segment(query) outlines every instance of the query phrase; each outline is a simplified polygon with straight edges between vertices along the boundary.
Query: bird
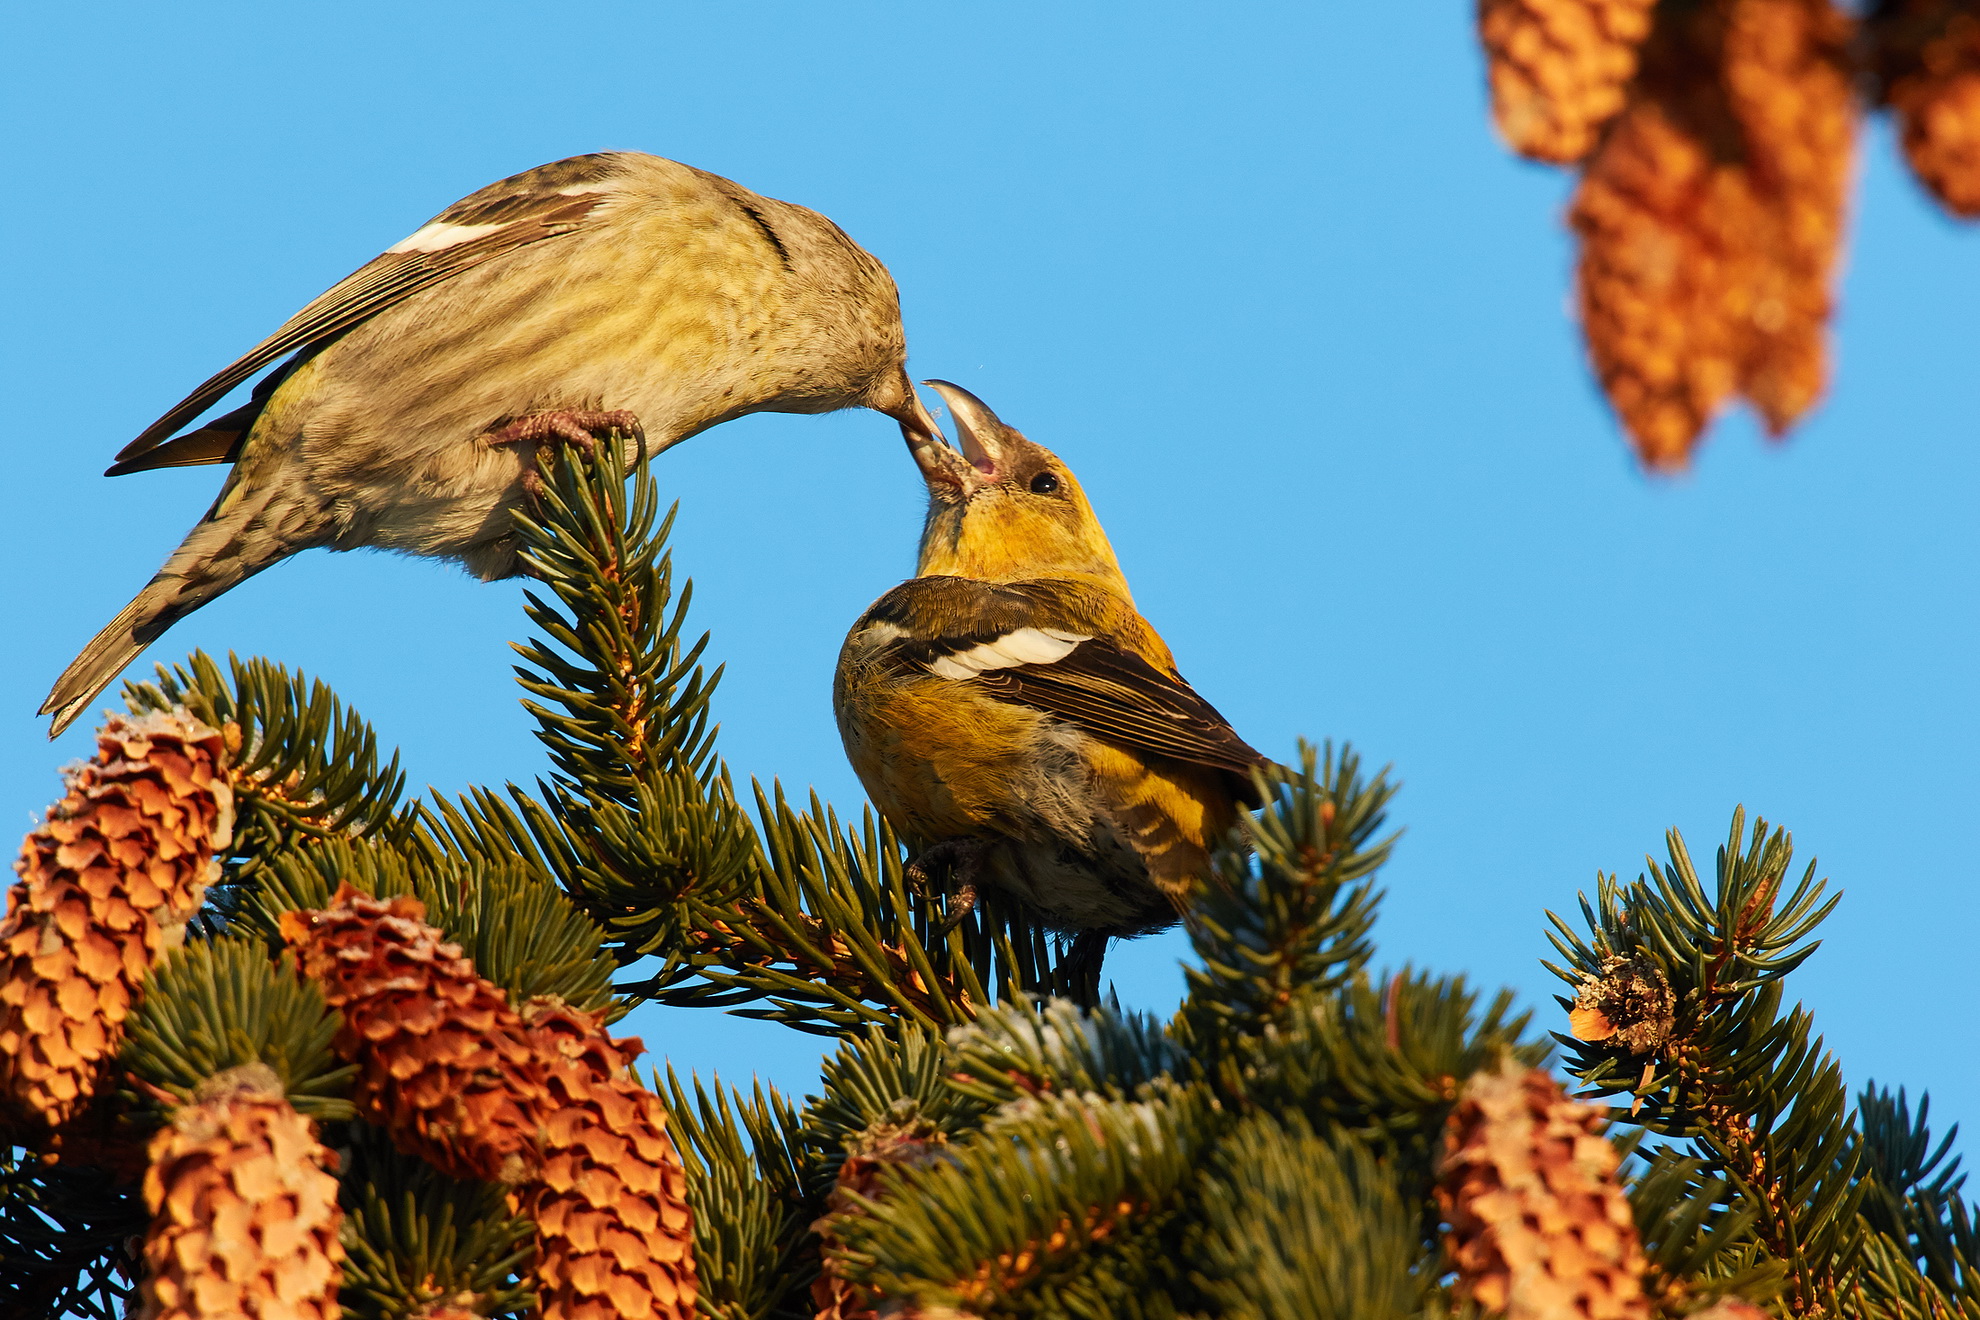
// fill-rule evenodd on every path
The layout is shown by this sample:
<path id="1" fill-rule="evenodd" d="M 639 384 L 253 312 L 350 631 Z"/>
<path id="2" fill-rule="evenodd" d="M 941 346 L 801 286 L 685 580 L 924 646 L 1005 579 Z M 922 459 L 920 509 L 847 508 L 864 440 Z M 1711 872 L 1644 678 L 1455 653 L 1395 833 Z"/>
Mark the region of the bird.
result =
<path id="1" fill-rule="evenodd" d="M 1169 647 L 1136 608 L 1118 560 L 1080 484 L 1062 459 L 1002 422 L 977 396 L 950 381 L 925 381 L 947 404 L 960 451 L 937 437 L 908 439 L 930 495 L 915 576 L 881 596 L 853 625 L 841 650 L 834 681 L 834 709 L 846 753 L 869 798 L 913 853 L 907 877 L 924 891 L 939 883 L 951 895 L 944 928 L 955 926 L 986 885 L 1029 904 L 1050 928 L 1074 935 L 1070 957 L 1096 978 L 1106 942 L 1171 926 L 1186 911 L 1217 847 L 1245 808 L 1263 800 L 1254 772 L 1271 764 L 1181 677 Z"/>
<path id="2" fill-rule="evenodd" d="M 147 646 L 175 622 L 251 576 L 306 548 L 376 548 L 454 561 L 484 581 L 520 572 L 512 512 L 535 493 L 537 449 L 548 444 L 588 447 L 616 434 L 629 464 L 730 419 L 761 410 L 812 414 L 863 405 L 896 419 L 910 443 L 928 443 L 937 430 L 908 377 L 897 289 L 886 268 L 825 216 L 682 163 L 634 151 L 571 156 L 497 181 L 454 203 L 289 318 L 274 333 L 194 390 L 122 449 L 106 476 L 201 464 L 232 464 L 214 503 L 147 585 L 66 668 L 42 706 L 55 738 Z M 273 364 L 244 405 L 180 434 L 230 392 Z"/>

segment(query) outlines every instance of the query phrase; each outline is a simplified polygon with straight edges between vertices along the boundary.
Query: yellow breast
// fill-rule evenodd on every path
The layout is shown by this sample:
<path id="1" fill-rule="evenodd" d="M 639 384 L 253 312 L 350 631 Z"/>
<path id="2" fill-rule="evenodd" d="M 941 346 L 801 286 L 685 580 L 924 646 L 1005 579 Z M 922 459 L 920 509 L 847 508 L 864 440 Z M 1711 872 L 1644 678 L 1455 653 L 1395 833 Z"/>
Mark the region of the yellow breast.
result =
<path id="1" fill-rule="evenodd" d="M 1036 775 L 1046 718 L 1036 711 L 987 698 L 963 684 L 924 674 L 886 674 L 857 664 L 841 666 L 834 701 L 848 758 L 875 805 L 903 833 L 924 843 L 956 838 L 985 837 L 1011 832 L 1011 805 L 1023 795 L 1023 782 Z"/>

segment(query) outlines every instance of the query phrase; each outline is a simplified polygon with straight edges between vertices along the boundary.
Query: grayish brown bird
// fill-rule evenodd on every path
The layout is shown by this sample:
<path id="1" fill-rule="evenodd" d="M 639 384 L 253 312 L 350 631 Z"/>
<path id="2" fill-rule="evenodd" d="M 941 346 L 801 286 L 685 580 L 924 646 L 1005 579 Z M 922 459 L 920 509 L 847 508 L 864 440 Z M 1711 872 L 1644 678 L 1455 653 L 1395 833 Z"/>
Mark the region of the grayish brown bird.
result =
<path id="1" fill-rule="evenodd" d="M 58 735 L 144 648 L 176 621 L 262 569 L 304 549 L 373 547 L 458 561 L 484 581 L 518 572 L 510 512 L 522 498 L 538 444 L 624 435 L 628 462 L 752 411 L 815 413 L 864 406 L 896 418 L 911 444 L 930 443 L 938 433 L 908 380 L 896 287 L 884 267 L 823 216 L 686 165 L 640 153 L 601 153 L 557 161 L 491 184 L 456 203 L 298 312 L 271 336 L 190 394 L 122 450 L 108 475 L 201 464 L 234 465 L 213 506 L 153 579 L 63 672 L 41 709 Z M 173 435 L 236 387 L 280 360 L 245 405 L 185 434 Z"/>

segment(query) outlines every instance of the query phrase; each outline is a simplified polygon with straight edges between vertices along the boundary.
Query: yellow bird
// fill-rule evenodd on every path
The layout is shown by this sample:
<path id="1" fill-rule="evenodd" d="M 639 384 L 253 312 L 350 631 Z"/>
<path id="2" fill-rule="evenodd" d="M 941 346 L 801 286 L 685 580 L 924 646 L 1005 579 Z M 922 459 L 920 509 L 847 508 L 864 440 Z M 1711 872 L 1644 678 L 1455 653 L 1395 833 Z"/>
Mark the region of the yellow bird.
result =
<path id="1" fill-rule="evenodd" d="M 1249 772 L 1266 763 L 1179 674 L 1167 645 L 1136 609 L 1113 551 L 1077 481 L 1061 459 L 1002 423 L 976 396 L 948 382 L 928 381 L 950 406 L 961 453 L 934 438 L 909 440 L 931 495 L 916 577 L 882 596 L 854 625 L 842 650 L 833 691 L 838 723 L 849 758 L 875 805 L 918 854 L 909 875 L 925 888 L 945 872 L 952 923 L 968 910 L 982 884 L 1022 898 L 1058 929 L 1080 932 L 1074 953 L 1096 967 L 1107 937 L 1144 933 L 1174 923 L 1208 868 L 1209 850 L 1258 796 Z"/>
<path id="2" fill-rule="evenodd" d="M 199 387 L 122 450 L 109 476 L 171 466 L 233 464 L 215 503 L 148 585 L 65 670 L 43 705 L 57 735 L 138 653 L 174 622 L 259 571 L 302 549 L 372 547 L 455 560 L 486 581 L 518 572 L 510 513 L 534 475 L 534 448 L 559 440 L 584 447 L 616 430 L 628 456 L 657 452 L 723 421 L 756 411 L 815 413 L 864 405 L 896 418 L 913 444 L 936 434 L 907 377 L 897 292 L 885 268 L 825 217 L 682 164 L 637 152 L 569 157 L 496 182 L 457 202 L 298 312 L 267 339 Z M 245 405 L 185 434 L 173 435 L 255 374 L 280 362 Z"/>

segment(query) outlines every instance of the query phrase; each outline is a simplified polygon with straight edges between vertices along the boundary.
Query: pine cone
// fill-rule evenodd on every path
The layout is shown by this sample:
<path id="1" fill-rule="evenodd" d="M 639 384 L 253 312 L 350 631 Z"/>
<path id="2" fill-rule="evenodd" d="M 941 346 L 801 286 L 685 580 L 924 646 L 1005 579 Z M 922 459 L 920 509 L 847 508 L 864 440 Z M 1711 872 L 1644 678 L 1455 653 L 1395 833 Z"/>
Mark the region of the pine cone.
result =
<path id="1" fill-rule="evenodd" d="M 1706 1308 L 1691 1313 L 1687 1320 L 1769 1320 L 1768 1312 L 1752 1302 L 1735 1296 L 1723 1297 Z"/>
<path id="2" fill-rule="evenodd" d="M 340 1320 L 337 1295 L 343 1251 L 336 1236 L 340 1219 L 333 1155 L 316 1141 L 309 1123 L 290 1106 L 274 1073 L 258 1063 L 217 1076 L 153 1138 L 142 1192 L 153 1218 L 144 1246 L 145 1275 L 143 1289 L 145 1320 L 208 1320 L 213 1317 L 253 1317 L 257 1320 Z"/>
<path id="3" fill-rule="evenodd" d="M 352 1097 L 362 1116 L 390 1132 L 397 1147 L 452 1176 L 513 1183 L 529 1177 L 536 1160 L 537 1116 L 543 1097 L 543 1063 L 521 1020 L 501 990 L 475 973 L 471 961 L 423 920 L 424 908 L 414 898 L 374 899 L 344 884 L 324 911 L 286 913 L 280 925 L 284 938 L 298 950 L 304 972 L 322 985 L 328 1002 L 344 1014 L 335 1048 L 360 1067 Z"/>
<path id="4" fill-rule="evenodd" d="M 1509 1059 L 1500 1069 L 1472 1076 L 1446 1126 L 1444 1159 L 1435 1198 L 1449 1226 L 1447 1248 L 1461 1290 L 1488 1312 L 1502 1312 L 1511 1320 L 1646 1320 L 1652 1311 L 1641 1285 L 1646 1262 L 1617 1174 L 1617 1151 L 1601 1134 L 1606 1123 L 1598 1108 L 1571 1100 L 1545 1071 L 1523 1067 Z"/>
<path id="5" fill-rule="evenodd" d="M 628 1064 L 643 1049 L 636 1039 L 611 1040 L 596 1019 L 556 1000 L 538 998 L 524 1008 L 530 1040 L 546 1063 L 541 1166 L 537 1179 L 519 1191 L 520 1209 L 537 1223 L 537 1252 L 531 1268 L 544 1320 L 693 1320 L 698 1292 L 685 1173 L 667 1129 L 667 1114 L 658 1097 L 629 1075 Z"/>
<path id="6" fill-rule="evenodd" d="M 158 956 L 177 946 L 219 870 L 213 854 L 229 846 L 234 800 L 225 775 L 223 735 L 177 709 L 134 718 L 113 716 L 99 734 L 96 758 L 67 771 L 67 791 L 43 825 L 25 839 L 0 936 L 0 1103 L 31 1128 L 59 1129 L 86 1108 L 122 1038 L 123 1024 L 143 979 Z"/>
<path id="7" fill-rule="evenodd" d="M 1869 23 L 1873 65 L 1880 83 L 1881 100 L 1896 113 L 1905 155 L 1918 178 L 1952 214 L 1965 218 L 1980 218 L 1980 0 L 1900 0 L 1882 5 Z"/>
<path id="8" fill-rule="evenodd" d="M 1642 69 L 1628 105 L 1590 160 L 1569 215 L 1582 244 L 1577 295 L 1596 372 L 1645 463 L 1652 468 L 1680 468 L 1708 422 L 1736 391 L 1751 399 L 1774 434 L 1784 433 L 1820 396 L 1825 374 L 1824 336 L 1843 223 L 1855 114 L 1848 67 L 1850 21 L 1829 0 L 1711 0 L 1694 8 L 1666 10 L 1642 52 Z"/>
<path id="9" fill-rule="evenodd" d="M 1831 282 L 1839 264 L 1857 126 L 1851 50 L 1855 23 L 1829 0 L 1737 0 L 1727 7 L 1723 77 L 1730 104 L 1742 130 L 1750 177 L 1772 223 L 1768 232 L 1748 235 L 1746 254 L 1751 289 L 1741 387 L 1775 437 L 1782 435 L 1821 397 L 1826 377 L 1825 331 L 1833 306 Z"/>
<path id="10" fill-rule="evenodd" d="M 442 1300 L 429 1303 L 410 1313 L 408 1320 L 484 1320 L 481 1312 L 475 1308 L 473 1297 L 469 1296 L 462 1300 Z"/>
<path id="11" fill-rule="evenodd" d="M 521 1014 L 439 931 L 423 922 L 423 906 L 411 898 L 374 899 L 345 884 L 324 911 L 285 913 L 281 931 L 345 1019 L 336 1048 L 360 1067 L 352 1098 L 363 1116 L 392 1132 L 396 1145 L 453 1176 L 507 1182 L 518 1210 L 534 1220 L 538 1234 L 532 1272 L 544 1320 L 683 1320 L 694 1315 L 697 1290 L 683 1169 L 658 1098 L 628 1075 L 628 1065 L 642 1048 L 636 1040 L 609 1038 L 597 1020 L 556 1000 L 536 1000 Z"/>
<path id="12" fill-rule="evenodd" d="M 899 1122 L 881 1121 L 862 1131 L 847 1151 L 827 1200 L 827 1214 L 811 1224 L 824 1252 L 821 1273 L 812 1283 L 811 1294 L 817 1320 L 875 1320 L 875 1301 L 865 1290 L 843 1276 L 831 1252 L 842 1243 L 834 1228 L 842 1217 L 865 1213 L 852 1194 L 872 1199 L 878 1192 L 880 1171 L 890 1164 L 926 1168 L 945 1158 L 946 1137 L 934 1124 L 916 1114 L 903 1114 Z"/>
<path id="13" fill-rule="evenodd" d="M 1636 72 L 1638 48 L 1649 31 L 1655 0 L 1478 0 L 1478 29 L 1486 53 L 1495 120 L 1509 147 L 1525 157 L 1562 165 L 1581 160 L 1593 149 L 1601 129 L 1623 108 L 1627 86 Z"/>

